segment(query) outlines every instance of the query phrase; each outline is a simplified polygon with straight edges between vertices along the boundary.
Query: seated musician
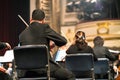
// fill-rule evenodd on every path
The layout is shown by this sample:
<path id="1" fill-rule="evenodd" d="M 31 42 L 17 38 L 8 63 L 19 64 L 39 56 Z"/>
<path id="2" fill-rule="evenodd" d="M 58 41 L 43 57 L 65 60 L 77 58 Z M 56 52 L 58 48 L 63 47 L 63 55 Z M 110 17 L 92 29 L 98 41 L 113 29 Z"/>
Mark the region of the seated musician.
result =
<path id="1" fill-rule="evenodd" d="M 13 80 L 11 76 L 8 74 L 8 70 L 7 70 L 2 66 L 0 66 L 0 80 Z M 0 50 L 3 49 L 11 49 L 11 47 L 9 43 L 4 42 L 0 42 Z M 11 66 L 12 65 L 8 66 L 11 67 Z"/>
<path id="2" fill-rule="evenodd" d="M 119 76 L 120 70 L 120 53 L 118 54 L 118 58 L 113 64 L 113 69 L 116 74 L 114 78 L 116 79 L 114 80 L 120 80 L 120 74 Z"/>

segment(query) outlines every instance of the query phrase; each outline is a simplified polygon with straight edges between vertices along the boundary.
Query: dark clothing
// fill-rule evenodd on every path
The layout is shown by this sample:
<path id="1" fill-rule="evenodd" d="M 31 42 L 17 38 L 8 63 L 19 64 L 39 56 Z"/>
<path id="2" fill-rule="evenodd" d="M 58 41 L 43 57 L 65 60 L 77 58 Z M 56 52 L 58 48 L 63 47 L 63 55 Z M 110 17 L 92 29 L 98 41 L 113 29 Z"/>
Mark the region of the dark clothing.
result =
<path id="1" fill-rule="evenodd" d="M 80 49 L 76 46 L 78 45 L 72 45 L 67 49 L 66 53 L 67 51 L 67 54 L 71 54 L 84 53 L 93 53 L 93 51 L 91 47 L 90 46 L 86 46 L 86 48 L 82 49 Z"/>
<path id="2" fill-rule="evenodd" d="M 7 47 L 5 43 L 4 42 L 0 42 L 0 50 L 6 47 Z"/>
<path id="3" fill-rule="evenodd" d="M 20 45 L 24 45 L 35 44 L 44 44 L 48 46 L 49 48 L 49 43 L 51 39 L 57 46 L 62 46 L 66 44 L 67 42 L 67 41 L 64 37 L 60 36 L 61 35 L 55 32 L 55 31 L 51 29 L 49 25 L 45 24 L 40 24 L 37 22 L 33 22 L 30 26 L 30 27 L 25 29 L 20 35 Z"/>
<path id="4" fill-rule="evenodd" d="M 39 44 L 43 44 L 47 45 L 50 50 L 50 48 L 49 43 L 51 39 L 57 46 L 62 46 L 66 44 L 67 42 L 67 40 L 59 34 L 55 32 L 55 31 L 51 29 L 49 25 L 45 24 L 43 24 L 36 22 L 32 22 L 34 23 L 31 23 L 30 27 L 27 28 L 21 33 L 19 37 L 20 41 L 20 45 L 28 45 L 37 44 L 35 45 Z M 53 61 L 51 57 L 50 64 L 51 76 L 55 77 L 56 78 L 58 79 L 56 80 L 75 80 L 75 78 L 73 74 L 69 71 L 63 68 L 58 64 Z"/>
<path id="5" fill-rule="evenodd" d="M 69 54 L 82 54 L 86 53 L 89 54 L 93 54 L 94 58 L 94 61 L 98 60 L 97 59 L 94 54 L 93 51 L 93 49 L 89 46 L 87 46 L 81 49 L 82 48 L 80 48 L 75 44 L 73 45 L 72 45 L 67 49 L 66 53 Z M 76 71 L 74 72 L 76 77 L 83 77 L 81 78 L 86 77 L 91 77 L 91 72 L 87 71 L 77 71 L 79 72 Z M 84 62 L 84 61 L 83 60 L 83 62 Z M 84 74 L 83 75 L 83 73 L 84 73 Z"/>
<path id="6" fill-rule="evenodd" d="M 67 49 L 66 53 L 69 54 L 75 54 L 82 53 L 80 54 L 84 53 L 82 54 L 87 53 L 92 53 L 94 57 L 94 60 L 98 60 L 97 59 L 94 53 L 92 48 L 89 46 L 84 47 L 86 48 L 80 49 L 76 46 L 78 45 L 72 45 Z"/>
<path id="7" fill-rule="evenodd" d="M 107 58 L 112 61 L 116 60 L 115 59 L 115 57 L 116 56 L 112 55 L 112 53 L 110 53 L 107 47 L 99 46 L 95 46 L 93 49 L 95 54 L 97 58 Z"/>
<path id="8" fill-rule="evenodd" d="M 97 58 L 108 58 L 110 60 L 109 63 L 110 64 L 113 64 L 113 62 L 111 62 L 115 60 L 115 56 L 113 55 L 111 54 L 113 53 L 110 53 L 107 47 L 101 46 L 97 45 L 99 46 L 95 46 L 93 49 L 95 54 Z M 101 78 L 101 77 L 105 78 L 107 76 L 105 75 L 101 75 L 103 76 L 97 75 L 96 76 L 97 78 Z M 114 73 L 113 71 L 113 67 L 110 65 L 111 71 L 110 69 L 110 73 Z M 113 74 L 111 74 L 110 78 L 112 78 L 109 80 L 113 80 L 112 77 L 113 79 Z"/>
<path id="9" fill-rule="evenodd" d="M 1 71 L 0 72 L 0 80 L 13 80 L 11 76 L 6 73 L 5 73 Z"/>

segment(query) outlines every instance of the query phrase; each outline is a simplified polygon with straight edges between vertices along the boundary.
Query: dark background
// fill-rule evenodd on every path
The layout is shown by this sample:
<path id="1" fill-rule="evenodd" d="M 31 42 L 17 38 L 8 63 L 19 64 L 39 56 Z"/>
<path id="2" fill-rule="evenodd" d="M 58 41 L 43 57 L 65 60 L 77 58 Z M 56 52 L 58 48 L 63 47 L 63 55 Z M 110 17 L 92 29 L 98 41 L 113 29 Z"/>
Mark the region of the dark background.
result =
<path id="1" fill-rule="evenodd" d="M 18 45 L 19 41 L 18 43 L 18 38 L 21 31 L 23 31 L 26 27 L 26 25 L 22 22 L 18 16 L 18 14 L 21 15 L 26 22 L 29 23 L 30 19 L 29 20 L 30 6 L 29 8 L 30 4 L 30 1 L 28 0 L 0 0 L 1 1 L 0 4 L 0 41 L 5 42 L 11 43 L 10 44 L 12 47 L 13 48 Z M 2 50 L 1 49 L 0 54 L 3 53 L 4 50 Z"/>
<path id="2" fill-rule="evenodd" d="M 120 0 L 97 0 L 93 2 L 93 0 L 85 1 L 87 0 L 67 0 L 66 11 L 67 13 L 76 12 L 77 14 L 77 18 L 81 21 L 82 19 L 83 23 L 85 21 L 103 20 L 110 19 L 116 19 L 120 18 L 120 7 L 119 9 L 120 5 Z"/>

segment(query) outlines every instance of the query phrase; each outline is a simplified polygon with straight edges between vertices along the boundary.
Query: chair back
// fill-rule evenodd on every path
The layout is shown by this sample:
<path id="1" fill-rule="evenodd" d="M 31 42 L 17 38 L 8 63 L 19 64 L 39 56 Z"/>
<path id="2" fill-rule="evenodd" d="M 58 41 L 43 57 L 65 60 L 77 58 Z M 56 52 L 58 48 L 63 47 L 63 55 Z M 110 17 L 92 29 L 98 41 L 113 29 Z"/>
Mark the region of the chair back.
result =
<path id="1" fill-rule="evenodd" d="M 38 69 L 42 68 L 46 66 L 48 66 L 48 61 L 49 63 L 48 58 L 49 60 L 48 56 L 49 58 L 48 49 L 46 45 L 26 45 L 24 46 L 16 47 L 12 50 L 14 50 L 14 55 L 15 65 L 17 69 Z"/>
<path id="2" fill-rule="evenodd" d="M 67 69 L 73 72 L 76 76 L 77 77 L 79 77 L 79 73 L 85 74 L 83 73 L 85 72 L 90 72 L 91 74 L 91 78 L 94 79 L 94 64 L 93 66 L 94 62 L 93 55 L 90 53 L 82 53 L 84 54 L 80 53 L 81 54 L 77 53 L 79 54 L 68 54 L 66 57 L 66 62 L 65 60 L 66 67 Z"/>
<path id="3" fill-rule="evenodd" d="M 14 70 L 17 74 L 17 70 L 21 70 L 25 71 L 29 70 L 28 71 L 36 70 L 34 71 L 38 70 L 42 71 L 44 70 L 46 74 L 47 75 L 42 75 L 44 76 L 40 75 L 39 76 L 37 75 L 38 76 L 34 75 L 36 76 L 30 74 L 28 74 L 32 76 L 27 76 L 27 77 L 25 76 L 21 77 L 18 75 L 15 76 L 16 79 L 21 80 L 55 80 L 55 78 L 51 77 L 50 74 L 50 64 L 49 60 L 50 56 L 48 49 L 49 48 L 45 45 L 24 45 L 22 46 L 18 46 L 13 49 L 14 55 L 14 66 L 15 64 L 14 69 L 16 70 Z M 32 74 L 34 73 L 33 71 Z"/>
<path id="4" fill-rule="evenodd" d="M 98 58 L 98 61 L 95 61 L 94 64 L 94 71 L 95 75 L 100 75 L 100 77 L 95 78 L 98 79 L 103 79 L 110 80 L 110 70 L 109 59 L 105 58 Z"/>
<path id="5" fill-rule="evenodd" d="M 79 53 L 81 54 L 68 54 L 66 57 L 66 67 L 71 70 L 76 71 L 87 71 L 92 69 L 93 67 L 94 62 L 93 61 L 93 55 L 91 54 L 83 54 Z"/>
<path id="6" fill-rule="evenodd" d="M 108 73 L 109 69 L 110 71 L 109 60 L 106 58 L 98 58 L 98 61 L 95 61 L 94 64 L 94 68 L 95 74 L 104 74 Z"/>

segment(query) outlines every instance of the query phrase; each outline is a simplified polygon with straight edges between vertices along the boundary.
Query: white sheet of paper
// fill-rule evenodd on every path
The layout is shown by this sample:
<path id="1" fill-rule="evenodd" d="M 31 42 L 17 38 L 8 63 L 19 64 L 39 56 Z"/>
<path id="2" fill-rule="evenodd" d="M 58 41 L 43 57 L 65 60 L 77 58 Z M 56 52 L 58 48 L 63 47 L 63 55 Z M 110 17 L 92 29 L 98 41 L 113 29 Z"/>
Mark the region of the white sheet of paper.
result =
<path id="1" fill-rule="evenodd" d="M 4 56 L 0 56 L 0 62 L 3 62 L 1 63 L 6 62 L 12 62 L 14 58 L 13 51 L 14 50 L 8 50 L 6 51 Z"/>

